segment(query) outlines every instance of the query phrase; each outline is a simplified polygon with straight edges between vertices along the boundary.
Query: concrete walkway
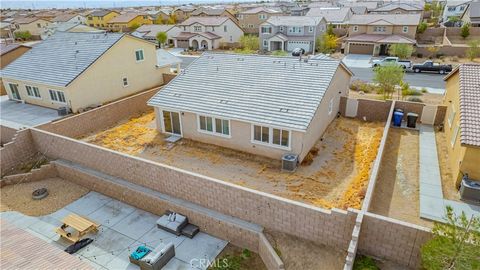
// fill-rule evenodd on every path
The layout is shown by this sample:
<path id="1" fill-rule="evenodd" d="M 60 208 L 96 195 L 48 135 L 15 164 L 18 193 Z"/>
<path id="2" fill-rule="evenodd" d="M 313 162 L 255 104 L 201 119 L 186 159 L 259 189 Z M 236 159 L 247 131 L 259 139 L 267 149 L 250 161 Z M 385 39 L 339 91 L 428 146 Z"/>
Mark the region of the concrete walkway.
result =
<path id="1" fill-rule="evenodd" d="M 453 201 L 444 199 L 442 190 L 441 177 L 439 167 L 436 144 L 435 132 L 432 126 L 424 125 L 420 125 L 419 151 L 420 187 L 420 217 L 436 221 L 444 222 L 445 210 L 447 204 L 451 206 L 456 214 L 460 215 L 462 211 L 466 213 L 467 217 L 474 215 L 480 216 L 480 206 L 468 204 L 464 202 Z"/>
<path id="2" fill-rule="evenodd" d="M 113 270 L 140 269 L 135 265 L 131 264 L 127 256 L 140 245 L 145 245 L 152 249 L 161 244 L 174 243 L 176 256 L 162 269 L 169 270 L 181 269 L 198 270 L 205 270 L 208 266 L 205 262 L 214 260 L 227 244 L 227 241 L 214 237 L 200 231 L 193 239 L 182 236 L 178 236 L 157 228 L 155 222 L 160 217 L 93 191 L 63 208 L 51 214 L 38 217 L 30 217 L 17 212 L 0 212 L 0 218 L 9 222 L 13 225 L 63 250 L 71 243 L 61 238 L 55 233 L 55 229 L 62 224 L 61 220 L 66 216 L 72 213 L 88 217 L 101 225 L 99 232 L 86 236 L 95 240 L 90 245 L 78 251 L 75 256 L 88 263 L 94 268 L 104 270 L 109 269 Z"/>

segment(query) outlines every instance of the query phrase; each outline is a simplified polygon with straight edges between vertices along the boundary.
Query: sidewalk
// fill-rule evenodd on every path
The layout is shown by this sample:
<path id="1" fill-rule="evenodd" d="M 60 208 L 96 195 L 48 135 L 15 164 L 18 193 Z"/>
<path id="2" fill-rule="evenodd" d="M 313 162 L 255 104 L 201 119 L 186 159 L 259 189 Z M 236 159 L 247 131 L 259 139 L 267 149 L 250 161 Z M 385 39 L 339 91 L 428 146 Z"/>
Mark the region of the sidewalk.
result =
<path id="1" fill-rule="evenodd" d="M 446 213 L 445 209 L 447 205 L 451 206 L 456 214 L 459 215 L 464 211 L 468 218 L 474 215 L 480 216 L 480 206 L 468 204 L 464 202 L 453 201 L 444 199 L 443 196 L 440 172 L 439 168 L 436 144 L 434 128 L 428 125 L 420 125 L 419 164 L 420 174 L 419 172 L 420 180 L 420 217 L 436 221 L 443 222 Z"/>

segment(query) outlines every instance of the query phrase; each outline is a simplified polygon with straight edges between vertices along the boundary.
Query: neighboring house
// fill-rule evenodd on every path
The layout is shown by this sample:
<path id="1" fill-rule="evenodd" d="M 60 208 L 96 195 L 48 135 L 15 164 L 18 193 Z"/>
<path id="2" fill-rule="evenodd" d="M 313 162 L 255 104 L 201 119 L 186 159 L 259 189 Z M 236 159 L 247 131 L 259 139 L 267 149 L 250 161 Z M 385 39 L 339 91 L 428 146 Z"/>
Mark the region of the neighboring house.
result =
<path id="1" fill-rule="evenodd" d="M 322 17 L 326 20 L 329 25 L 331 24 L 334 28 L 347 28 L 349 23 L 350 18 L 352 17 L 353 13 L 350 7 L 327 7 L 325 8 L 311 8 L 305 16 L 314 17 Z"/>
<path id="2" fill-rule="evenodd" d="M 191 16 L 205 17 L 206 16 L 213 16 L 228 17 L 233 20 L 231 21 L 237 22 L 238 20 L 234 15 L 230 13 L 227 9 L 223 8 L 209 8 L 202 7 L 198 8 L 192 12 Z"/>
<path id="3" fill-rule="evenodd" d="M 472 27 L 480 27 L 480 1 L 475 1 L 477 2 L 471 2 L 465 10 L 466 11 L 462 14 L 461 19 L 464 23 L 468 23 Z"/>
<path id="4" fill-rule="evenodd" d="M 301 162 L 329 125 L 337 116 L 341 97 L 348 95 L 348 86 L 352 74 L 339 60 L 312 60 L 307 63 L 292 57 L 279 57 L 252 55 L 224 54 L 215 54 L 205 53 L 194 61 L 190 66 L 150 99 L 147 104 L 155 108 L 157 128 L 160 132 L 215 145 L 276 159 L 281 159 L 284 154 L 289 153 L 296 154 Z"/>
<path id="5" fill-rule="evenodd" d="M 297 7 L 290 9 L 290 15 L 293 16 L 305 16 L 308 12 L 310 8 L 306 7 Z"/>
<path id="6" fill-rule="evenodd" d="M 105 31 L 106 30 L 94 28 L 87 25 L 75 23 L 63 23 L 63 24 L 56 26 L 56 31 L 67 32 L 83 32 L 100 33 L 104 33 Z"/>
<path id="7" fill-rule="evenodd" d="M 10 99 L 52 108 L 66 107 L 75 112 L 87 107 L 102 104 L 148 89 L 159 86 L 163 83 L 162 73 L 170 72 L 168 67 L 157 68 L 156 47 L 153 43 L 126 34 L 114 33 L 79 33 L 57 32 L 51 37 L 36 45 L 29 51 L 2 70 L 2 77 Z"/>
<path id="8" fill-rule="evenodd" d="M 170 16 L 170 12 L 166 10 L 154 10 L 150 11 L 144 12 L 152 18 L 154 24 L 166 24 L 169 22 Z"/>
<path id="9" fill-rule="evenodd" d="M 448 145 L 448 152 L 447 156 L 451 174 L 455 184 L 458 187 L 463 176 L 467 175 L 472 180 L 480 181 L 480 119 L 479 115 L 480 109 L 480 64 L 462 64 L 445 77 L 446 85 L 446 91 L 444 97 L 443 105 L 447 106 L 446 117 L 444 125 L 444 130 Z"/>
<path id="10" fill-rule="evenodd" d="M 119 15 L 107 22 L 107 28 L 112 31 L 119 32 L 127 32 L 137 28 L 143 25 L 148 25 L 153 23 L 153 22 L 150 16 L 144 13 L 131 12 Z"/>
<path id="11" fill-rule="evenodd" d="M 177 23 L 179 23 L 184 21 L 190 17 L 193 12 L 196 8 L 192 6 L 181 6 L 173 10 L 174 19 L 175 18 Z"/>
<path id="12" fill-rule="evenodd" d="M 376 56 L 379 55 L 388 55 L 388 49 L 391 44 L 403 44 L 416 45 L 415 37 L 417 27 L 421 19 L 421 13 L 415 14 L 377 14 L 353 15 L 350 21 L 350 25 L 348 31 L 348 38 L 344 39 L 344 46 L 345 54 L 367 54 Z"/>
<path id="13" fill-rule="evenodd" d="M 136 30 L 136 31 L 131 34 L 134 36 L 139 37 L 150 41 L 157 42 L 157 37 L 156 39 L 157 34 L 161 32 L 165 32 L 167 35 L 167 44 L 170 45 L 174 46 L 174 37 L 178 36 L 178 35 L 181 31 L 181 29 L 175 25 L 161 25 L 154 24 L 150 25 L 143 25 L 137 29 Z"/>
<path id="14" fill-rule="evenodd" d="M 13 43 L 9 44 L 5 43 L 0 43 L 0 59 L 1 57 L 0 65 L 0 69 L 2 69 L 19 57 L 31 49 L 31 47 L 23 45 L 19 43 Z M 0 80 L 0 95 L 7 95 L 7 94 L 6 90 L 2 82 L 1 77 Z"/>
<path id="15" fill-rule="evenodd" d="M 411 3 L 405 3 L 395 2 L 393 3 L 389 3 L 370 11 L 370 13 L 381 14 L 408 14 L 423 13 L 423 8 L 422 6 Z"/>
<path id="16" fill-rule="evenodd" d="M 175 42 L 175 47 L 182 48 L 187 48 L 191 47 L 195 49 L 203 49 L 210 50 L 219 48 L 221 44 L 232 45 L 239 42 L 244 33 L 237 23 L 232 20 L 228 17 L 212 17 L 191 17 L 182 23 L 176 25 L 179 27 L 181 32 L 173 38 Z"/>
<path id="17" fill-rule="evenodd" d="M 112 19 L 121 14 L 117 12 L 110 10 L 98 10 L 91 12 L 87 17 L 87 24 L 92 27 L 100 28 L 105 29 L 107 28 L 107 23 Z"/>
<path id="18" fill-rule="evenodd" d="M 447 0 L 443 10 L 442 21 L 444 23 L 448 21 L 451 17 L 459 18 L 461 17 L 468 5 L 471 1 L 469 0 Z"/>
<path id="19" fill-rule="evenodd" d="M 12 27 L 14 27 L 11 23 L 5 22 L 0 22 L 0 38 L 5 39 L 12 39 L 14 38 L 13 34 L 13 30 Z"/>
<path id="20" fill-rule="evenodd" d="M 52 22 L 36 17 L 24 17 L 22 18 L 18 18 L 14 19 L 13 23 L 14 25 L 14 33 L 17 32 L 24 32 L 28 31 L 33 37 L 38 39 L 43 37 L 51 26 Z"/>
<path id="21" fill-rule="evenodd" d="M 66 14 L 62 14 L 55 17 L 51 20 L 52 22 L 57 24 L 61 24 L 65 23 L 70 24 L 74 23 L 79 24 L 85 24 L 86 22 L 86 18 L 83 16 L 79 14 L 73 13 L 64 13 Z"/>
<path id="22" fill-rule="evenodd" d="M 291 51 L 296 48 L 303 48 L 306 53 L 312 53 L 316 37 L 323 35 L 327 27 L 327 23 L 325 19 L 321 18 L 301 16 L 273 16 L 260 26 L 259 34 L 260 48 L 266 51 L 277 51 L 275 50 Z"/>
<path id="23" fill-rule="evenodd" d="M 245 33 L 252 34 L 258 34 L 259 28 L 260 25 L 268 20 L 272 16 L 283 15 L 281 11 L 274 9 L 263 7 L 254 8 L 239 12 L 237 16 L 239 24 Z"/>
<path id="24" fill-rule="evenodd" d="M 63 14 L 63 11 L 57 10 L 45 10 L 43 11 L 39 11 L 31 13 L 29 14 L 39 18 L 49 21 L 52 21 L 52 19 L 58 16 Z"/>

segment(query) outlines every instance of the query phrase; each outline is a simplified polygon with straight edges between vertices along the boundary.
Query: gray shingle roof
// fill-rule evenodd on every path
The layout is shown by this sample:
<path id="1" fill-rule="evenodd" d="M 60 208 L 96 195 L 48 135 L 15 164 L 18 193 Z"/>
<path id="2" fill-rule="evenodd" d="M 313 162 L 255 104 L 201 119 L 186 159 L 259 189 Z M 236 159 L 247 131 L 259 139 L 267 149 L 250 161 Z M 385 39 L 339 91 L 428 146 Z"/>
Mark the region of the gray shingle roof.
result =
<path id="1" fill-rule="evenodd" d="M 300 16 L 271 16 L 267 21 L 267 23 L 269 23 L 275 26 L 314 26 L 318 24 L 323 19 L 321 18 L 314 17 Z"/>
<path id="2" fill-rule="evenodd" d="M 1 71 L 1 77 L 58 86 L 66 86 L 72 81 L 101 56 L 105 52 L 119 40 L 123 37 L 123 34 L 113 33 L 104 34 L 102 33 L 81 33 L 57 32 L 49 38 L 35 46 Z"/>
<path id="3" fill-rule="evenodd" d="M 395 25 L 413 25 L 415 26 L 419 24 L 422 16 L 420 13 L 412 14 L 372 14 L 357 15 L 353 15 L 350 19 L 350 26 L 355 24 L 360 25 L 367 25 L 372 24 L 377 22 L 390 24 Z"/>
<path id="4" fill-rule="evenodd" d="M 349 13 L 351 12 L 351 8 L 350 7 L 346 7 L 342 8 L 333 7 L 331 8 L 312 8 L 307 12 L 306 16 L 315 17 L 324 17 L 328 23 L 343 23 L 347 21 L 348 21 Z"/>
<path id="5" fill-rule="evenodd" d="M 480 64 L 463 64 L 458 67 L 460 85 L 459 86 L 460 108 L 460 140 L 462 144 L 476 146 L 480 146 Z M 450 75 L 455 74 L 454 70 Z"/>
<path id="6" fill-rule="evenodd" d="M 263 124 L 299 130 L 307 129 L 336 71 L 339 67 L 341 61 L 333 60 L 313 60 L 308 63 L 299 62 L 299 58 L 250 55 L 218 54 L 205 53 L 191 64 L 183 73 L 179 75 L 148 101 L 148 105 L 180 110 L 194 113 L 205 114 L 243 121 Z"/>

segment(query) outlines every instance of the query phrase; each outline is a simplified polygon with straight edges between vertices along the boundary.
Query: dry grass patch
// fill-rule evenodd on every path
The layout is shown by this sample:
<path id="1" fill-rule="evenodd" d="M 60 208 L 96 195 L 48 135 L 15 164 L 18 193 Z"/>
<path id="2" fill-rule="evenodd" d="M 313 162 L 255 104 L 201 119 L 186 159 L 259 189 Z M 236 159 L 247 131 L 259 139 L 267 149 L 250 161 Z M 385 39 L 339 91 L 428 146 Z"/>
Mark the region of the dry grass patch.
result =
<path id="1" fill-rule="evenodd" d="M 40 216 L 49 214 L 61 209 L 86 194 L 89 190 L 71 182 L 58 178 L 51 178 L 38 181 L 5 186 L 0 189 L 0 211 L 17 211 L 30 216 Z M 32 200 L 32 192 L 40 188 L 47 188 L 49 193 L 47 197 L 41 200 Z"/>

